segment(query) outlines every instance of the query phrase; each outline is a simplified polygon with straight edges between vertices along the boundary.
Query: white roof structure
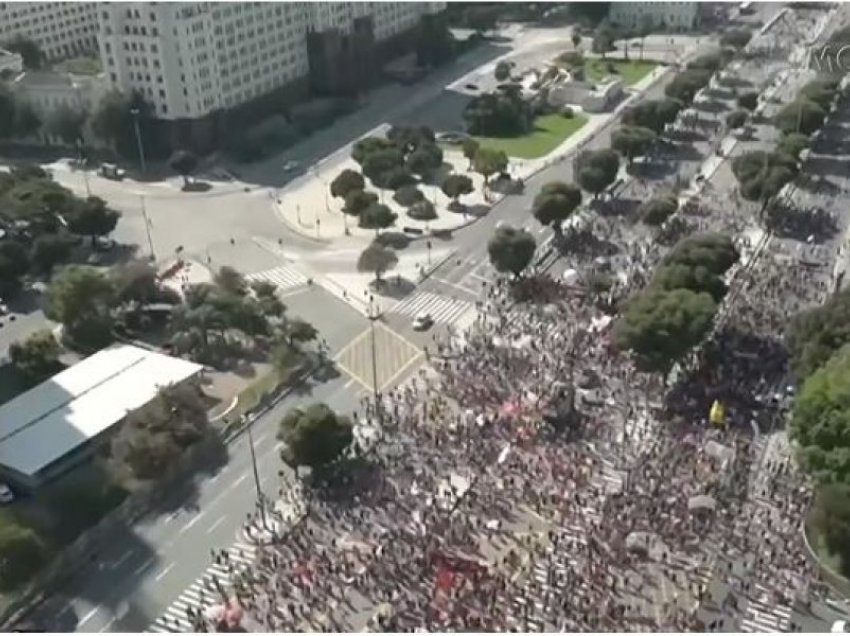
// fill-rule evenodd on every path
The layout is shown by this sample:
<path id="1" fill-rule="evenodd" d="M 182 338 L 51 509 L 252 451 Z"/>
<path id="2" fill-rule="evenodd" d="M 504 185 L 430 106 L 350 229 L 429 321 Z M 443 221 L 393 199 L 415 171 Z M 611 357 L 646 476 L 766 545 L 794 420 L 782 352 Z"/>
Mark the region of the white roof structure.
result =
<path id="1" fill-rule="evenodd" d="M 130 412 L 150 402 L 161 388 L 178 383 L 198 373 L 203 367 L 197 364 L 130 345 L 121 344 L 102 350 L 49 379 L 0 407 L 0 464 L 27 476 L 32 476 L 119 422 Z"/>

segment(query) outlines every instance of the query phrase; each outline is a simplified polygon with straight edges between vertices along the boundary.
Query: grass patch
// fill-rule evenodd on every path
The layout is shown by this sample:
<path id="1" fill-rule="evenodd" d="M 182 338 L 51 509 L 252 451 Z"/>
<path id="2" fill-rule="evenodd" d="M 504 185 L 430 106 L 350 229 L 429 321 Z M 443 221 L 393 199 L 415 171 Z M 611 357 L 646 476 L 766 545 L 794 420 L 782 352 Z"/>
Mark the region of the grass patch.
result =
<path id="1" fill-rule="evenodd" d="M 72 73 L 74 74 L 95 76 L 101 73 L 103 69 L 99 60 L 95 58 L 85 57 L 78 57 L 59 62 L 53 66 L 54 70 L 58 72 Z"/>
<path id="2" fill-rule="evenodd" d="M 620 76 L 626 86 L 634 85 L 646 76 L 658 65 L 654 62 L 650 61 L 615 59 L 617 60 L 604 60 L 600 58 L 592 58 L 585 61 L 584 69 L 587 79 L 593 82 L 599 82 L 609 75 L 615 74 Z"/>
<path id="3" fill-rule="evenodd" d="M 535 122 L 533 131 L 525 135 L 514 137 L 474 137 L 482 146 L 504 151 L 510 157 L 526 159 L 532 159 L 547 155 L 572 135 L 582 128 L 588 121 L 588 117 L 578 113 L 570 118 L 566 118 L 556 113 L 538 117 Z"/>

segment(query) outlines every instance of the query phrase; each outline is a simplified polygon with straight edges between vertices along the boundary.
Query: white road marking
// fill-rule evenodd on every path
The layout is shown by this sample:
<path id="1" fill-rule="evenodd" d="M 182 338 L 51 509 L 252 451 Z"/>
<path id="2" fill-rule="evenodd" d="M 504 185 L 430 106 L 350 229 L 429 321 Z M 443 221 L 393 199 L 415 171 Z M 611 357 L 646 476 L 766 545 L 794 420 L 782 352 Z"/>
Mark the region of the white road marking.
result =
<path id="1" fill-rule="evenodd" d="M 355 381 L 353 378 L 348 381 L 348 383 L 347 381 L 343 387 L 344 390 L 349 388 L 349 387 L 355 383 Z"/>
<path id="2" fill-rule="evenodd" d="M 477 297 L 477 292 L 458 283 L 455 283 L 447 280 L 431 276 L 432 280 L 445 285 L 450 286 L 464 292 L 472 295 Z"/>
<path id="3" fill-rule="evenodd" d="M 125 562 L 130 558 L 131 558 L 133 554 L 133 550 L 127 550 L 119 559 L 112 563 L 112 567 L 117 568 Z"/>
<path id="4" fill-rule="evenodd" d="M 175 566 L 175 562 L 172 562 L 155 577 L 155 581 L 158 581 L 165 577 L 171 569 Z"/>
<path id="5" fill-rule="evenodd" d="M 204 514 L 204 512 L 199 512 L 196 516 L 192 518 L 189 522 L 182 527 L 180 531 L 181 534 L 191 528 Z"/>
<path id="6" fill-rule="evenodd" d="M 232 490 L 242 483 L 248 476 L 247 472 L 247 468 L 246 471 L 235 481 L 229 486 L 227 490 Z"/>
<path id="7" fill-rule="evenodd" d="M 255 444 L 258 445 L 262 444 L 268 436 L 268 431 L 267 431 L 255 439 Z"/>
<path id="8" fill-rule="evenodd" d="M 227 515 L 223 515 L 220 517 L 208 528 L 207 533 L 208 534 L 212 533 L 214 529 L 220 525 L 227 517 Z"/>
<path id="9" fill-rule="evenodd" d="M 153 559 L 149 557 L 148 559 L 134 570 L 134 575 L 138 575 L 153 563 Z"/>
<path id="10" fill-rule="evenodd" d="M 80 625 L 84 624 L 89 620 L 97 613 L 101 610 L 101 606 L 99 605 L 91 610 L 82 617 L 80 621 Z"/>

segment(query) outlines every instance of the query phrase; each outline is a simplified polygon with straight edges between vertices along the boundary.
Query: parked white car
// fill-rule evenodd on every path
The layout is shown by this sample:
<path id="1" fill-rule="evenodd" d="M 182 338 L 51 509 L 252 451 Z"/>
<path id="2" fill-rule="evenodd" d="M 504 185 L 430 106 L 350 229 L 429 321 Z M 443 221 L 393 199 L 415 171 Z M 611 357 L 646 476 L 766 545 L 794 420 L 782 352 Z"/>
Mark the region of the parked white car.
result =
<path id="1" fill-rule="evenodd" d="M 14 493 L 8 485 L 4 483 L 0 483 L 0 504 L 8 504 L 14 501 L 15 497 Z"/>

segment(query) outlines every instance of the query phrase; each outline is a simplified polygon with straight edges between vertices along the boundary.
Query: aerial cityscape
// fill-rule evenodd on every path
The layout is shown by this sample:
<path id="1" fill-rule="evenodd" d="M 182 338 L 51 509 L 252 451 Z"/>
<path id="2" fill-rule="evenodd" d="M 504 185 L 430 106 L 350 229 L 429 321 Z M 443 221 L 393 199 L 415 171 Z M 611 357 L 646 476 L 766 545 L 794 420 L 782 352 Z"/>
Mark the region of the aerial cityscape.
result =
<path id="1" fill-rule="evenodd" d="M 0 2 L 0 625 L 5 632 L 845 632 L 850 628 L 850 213 L 850 5 L 834 2 L 74 2 Z"/>

